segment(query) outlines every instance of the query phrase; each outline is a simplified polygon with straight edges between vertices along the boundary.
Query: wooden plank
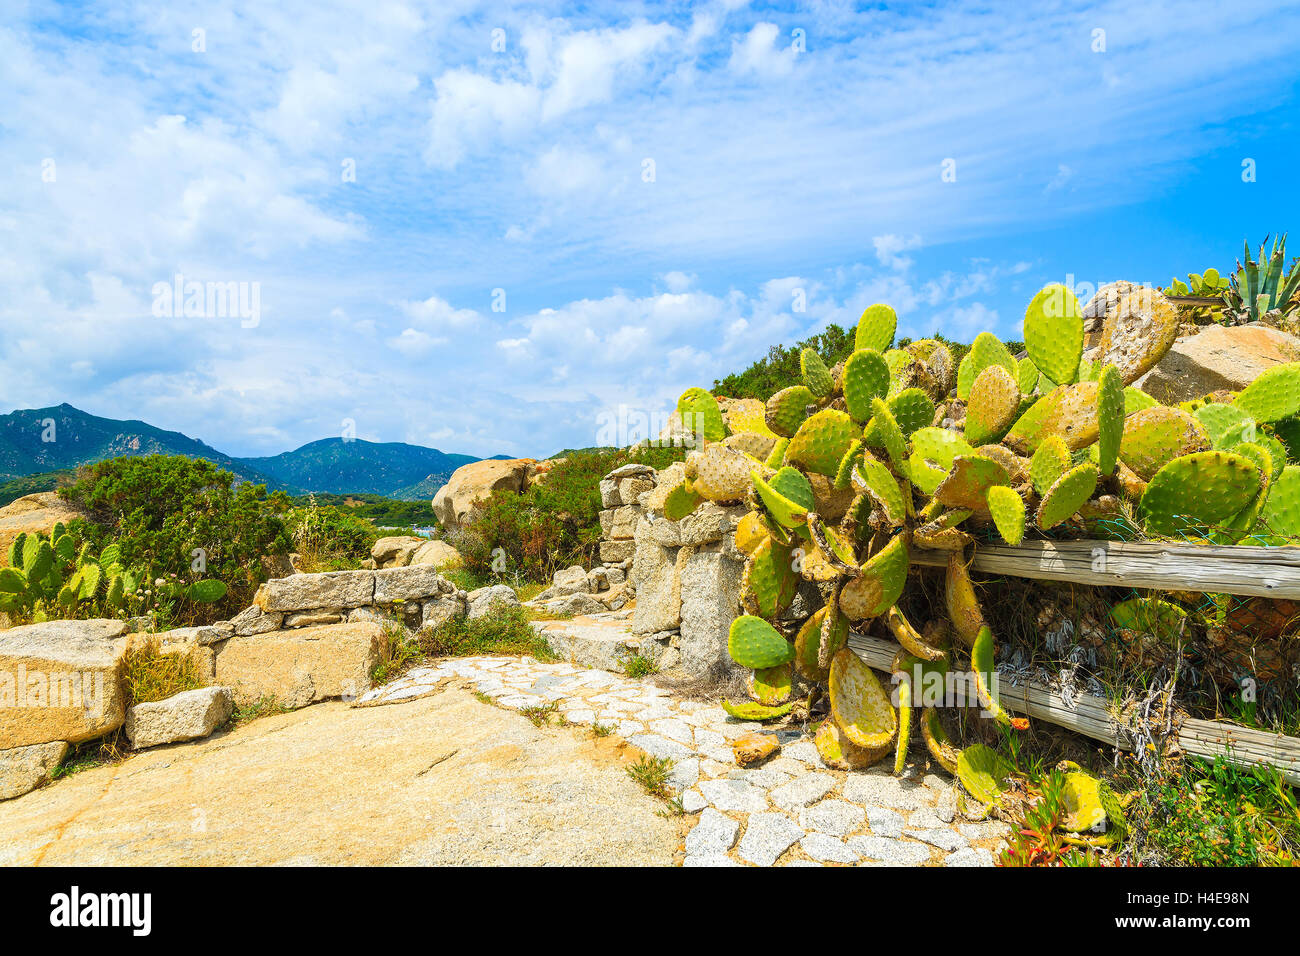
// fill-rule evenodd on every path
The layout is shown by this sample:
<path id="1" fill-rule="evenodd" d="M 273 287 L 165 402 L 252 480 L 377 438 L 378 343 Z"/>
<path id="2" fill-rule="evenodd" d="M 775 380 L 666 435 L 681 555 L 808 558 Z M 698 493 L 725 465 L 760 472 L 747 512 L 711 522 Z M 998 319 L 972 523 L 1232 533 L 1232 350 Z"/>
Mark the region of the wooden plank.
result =
<path id="1" fill-rule="evenodd" d="M 1249 596 L 1300 599 L 1300 547 L 1203 546 L 1145 542 L 1138 543 L 1097 540 L 1070 541 L 1026 541 L 1019 546 L 979 545 L 975 548 L 972 568 L 979 572 L 1092 585 L 1217 592 Z M 948 552 L 913 547 L 912 562 L 919 566 L 941 567 L 947 564 Z"/>
<path id="2" fill-rule="evenodd" d="M 1177 734 L 1177 743 L 1186 753 L 1209 759 L 1222 755 L 1243 766 L 1264 762 L 1277 767 L 1291 782 L 1300 784 L 1300 739 L 1220 722 L 1189 718 L 1184 720 Z M 1119 732 L 1107 700 L 1085 694 L 1078 694 L 1071 705 L 1051 689 L 1033 682 L 1013 687 L 1004 682 L 998 687 L 1001 704 L 1009 710 L 1065 728 L 1124 750 L 1132 750 L 1131 745 Z M 852 632 L 847 645 L 870 667 L 888 674 L 899 646 L 893 642 Z M 964 693 L 961 685 L 956 685 L 953 705 L 979 706 L 973 693 Z"/>

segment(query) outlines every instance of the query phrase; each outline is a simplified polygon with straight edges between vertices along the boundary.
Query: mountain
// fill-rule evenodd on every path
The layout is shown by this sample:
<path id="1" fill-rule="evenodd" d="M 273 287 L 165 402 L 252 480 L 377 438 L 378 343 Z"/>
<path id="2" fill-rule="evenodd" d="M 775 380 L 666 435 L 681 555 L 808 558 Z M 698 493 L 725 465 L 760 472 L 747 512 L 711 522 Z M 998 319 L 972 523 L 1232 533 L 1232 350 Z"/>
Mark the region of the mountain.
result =
<path id="1" fill-rule="evenodd" d="M 371 493 L 411 500 L 432 496 L 459 466 L 480 460 L 472 456 L 446 453 L 430 448 L 402 443 L 374 443 L 357 439 L 330 438 L 312 442 L 295 450 L 270 457 L 242 459 L 247 466 L 270 476 L 283 484 L 305 491 Z M 435 482 L 433 489 L 426 496 L 425 489 Z"/>
<path id="2" fill-rule="evenodd" d="M 34 475 L 45 477 L 101 460 L 128 455 L 181 455 L 208 460 L 243 479 L 296 494 L 309 491 L 327 493 L 370 493 L 407 500 L 430 499 L 458 467 L 481 459 L 403 443 L 376 443 L 360 440 L 324 439 L 275 456 L 244 458 L 228 456 L 200 441 L 135 420 L 126 421 L 97 417 L 66 404 L 55 407 L 14 411 L 0 417 L 0 484 Z M 20 482 L 6 492 L 25 486 Z"/>
<path id="3" fill-rule="evenodd" d="M 250 466 L 182 433 L 164 430 L 137 420 L 117 420 L 94 416 L 65 403 L 55 407 L 16 411 L 0 417 L 0 477 L 10 478 L 75 468 L 80 465 L 120 456 L 162 454 L 206 459 L 244 479 L 259 483 L 266 482 L 272 489 L 284 487 Z"/>

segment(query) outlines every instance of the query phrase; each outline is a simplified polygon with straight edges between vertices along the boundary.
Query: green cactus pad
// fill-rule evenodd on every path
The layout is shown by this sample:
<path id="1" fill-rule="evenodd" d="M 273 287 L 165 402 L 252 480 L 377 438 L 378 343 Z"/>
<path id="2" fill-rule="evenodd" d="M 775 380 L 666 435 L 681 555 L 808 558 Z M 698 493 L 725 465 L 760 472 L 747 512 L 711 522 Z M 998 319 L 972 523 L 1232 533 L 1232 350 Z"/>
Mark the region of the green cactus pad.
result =
<path id="1" fill-rule="evenodd" d="M 912 433 L 911 440 L 913 451 L 925 459 L 933 462 L 945 471 L 952 467 L 954 459 L 959 455 L 973 454 L 974 449 L 960 433 L 939 427 L 925 427 Z"/>
<path id="2" fill-rule="evenodd" d="M 776 442 L 771 452 L 765 461 L 765 465 L 769 468 L 775 469 L 779 469 L 782 465 L 789 442 L 789 438 L 779 438 Z"/>
<path id="3" fill-rule="evenodd" d="M 806 619 L 797 633 L 794 645 L 795 653 L 793 658 L 795 669 L 805 679 L 816 682 L 824 682 L 828 677 L 828 670 L 819 666 L 819 649 L 821 642 L 821 630 L 827 614 L 828 606 L 823 606 Z"/>
<path id="4" fill-rule="evenodd" d="M 867 453 L 857 465 L 857 474 L 870 495 L 883 511 L 891 526 L 900 527 L 906 522 L 907 514 L 904 493 L 896 479 L 885 465 Z"/>
<path id="5" fill-rule="evenodd" d="M 1064 814 L 1060 827 L 1068 833 L 1089 835 L 1084 837 L 1066 838 L 1067 842 L 1077 842 L 1092 846 L 1110 846 L 1119 843 L 1127 833 L 1127 824 L 1120 801 L 1106 783 L 1098 778 L 1081 770 L 1073 770 L 1065 775 L 1061 793 L 1061 803 Z"/>
<path id="6" fill-rule="evenodd" d="M 86 601 L 93 600 L 97 593 L 102 579 L 102 572 L 99 565 L 92 563 L 82 564 L 78 571 L 80 582 L 77 591 L 78 600 Z"/>
<path id="7" fill-rule="evenodd" d="M 1126 416 L 1142 410 L 1160 405 L 1160 402 L 1142 390 L 1130 385 L 1125 388 L 1125 402 Z"/>
<path id="8" fill-rule="evenodd" d="M 767 400 L 765 418 L 767 425 L 777 436 L 787 438 L 793 436 L 807 416 L 807 408 L 816 403 L 816 398 L 806 386 L 796 385 L 778 391 Z"/>
<path id="9" fill-rule="evenodd" d="M 1187 612 L 1177 605 L 1157 598 L 1133 598 L 1112 606 L 1109 616 L 1115 627 L 1151 634 L 1161 640 L 1171 643 L 1181 635 Z"/>
<path id="10" fill-rule="evenodd" d="M 684 427 L 710 441 L 718 441 L 726 436 L 726 429 L 715 396 L 701 388 L 695 387 L 686 390 L 678 400 L 677 410 Z"/>
<path id="11" fill-rule="evenodd" d="M 938 711 L 930 707 L 925 707 L 920 722 L 922 736 L 931 755 L 946 771 L 955 776 L 958 772 L 959 751 L 953 746 L 942 724 Z"/>
<path id="12" fill-rule="evenodd" d="M 980 371 L 972 384 L 966 410 L 965 435 L 966 441 L 976 446 L 999 441 L 1015 421 L 1020 405 L 1020 392 L 1015 378 L 1002 365 L 992 364 Z"/>
<path id="13" fill-rule="evenodd" d="M 838 466 L 834 478 L 833 487 L 837 490 L 845 490 L 851 487 L 852 470 L 863 455 L 863 446 L 860 439 L 854 439 L 850 444 Z"/>
<path id="14" fill-rule="evenodd" d="M 998 723 L 1009 726 L 1013 725 L 1013 721 L 1008 712 L 1001 706 L 994 689 L 994 642 L 991 629 L 985 625 L 978 631 L 971 653 L 971 668 L 978 699 L 981 705 Z"/>
<path id="15" fill-rule="evenodd" d="M 1274 433 L 1286 448 L 1287 459 L 1294 463 L 1300 463 L 1300 416 L 1274 423 Z"/>
<path id="16" fill-rule="evenodd" d="M 738 720 L 744 721 L 765 722 L 783 717 L 791 711 L 794 705 L 793 701 L 777 706 L 769 706 L 750 701 L 735 703 L 723 698 L 721 705 L 725 712 L 730 716 Z"/>
<path id="17" fill-rule="evenodd" d="M 897 315 L 889 305 L 876 304 L 868 307 L 863 313 L 856 328 L 855 349 L 872 349 L 882 354 L 891 347 L 897 327 Z"/>
<path id="18" fill-rule="evenodd" d="M 1300 361 L 1272 366 L 1263 372 L 1235 398 L 1234 405 L 1249 414 L 1257 422 L 1273 422 L 1300 414 Z"/>
<path id="19" fill-rule="evenodd" d="M 186 590 L 186 595 L 190 600 L 203 603 L 213 603 L 219 601 L 225 596 L 227 589 L 226 584 L 219 580 L 205 579 L 191 583 Z"/>
<path id="20" fill-rule="evenodd" d="M 898 729 L 896 737 L 896 753 L 893 771 L 895 775 L 900 775 L 905 771 L 912 730 L 913 696 L 912 677 L 904 670 L 897 672 L 897 701 Z"/>
<path id="21" fill-rule="evenodd" d="M 971 354 L 968 352 L 959 363 L 956 383 L 957 397 L 963 402 L 968 399 L 970 390 L 977 373 Z"/>
<path id="22" fill-rule="evenodd" d="M 758 670 L 788 663 L 794 657 L 794 647 L 774 627 L 761 617 L 745 615 L 734 619 L 729 630 L 728 650 L 734 661 L 742 666 Z"/>
<path id="23" fill-rule="evenodd" d="M 987 512 L 987 492 L 994 485 L 1011 485 L 1009 473 L 1000 463 L 982 455 L 969 454 L 957 456 L 948 475 L 935 491 L 933 499 L 946 507 L 968 509 L 981 513 Z"/>
<path id="24" fill-rule="evenodd" d="M 741 452 L 760 462 L 765 460 L 769 455 L 777 442 L 776 437 L 755 432 L 745 431 L 738 432 L 734 431 L 720 443 L 724 447 Z"/>
<path id="25" fill-rule="evenodd" d="M 872 417 L 863 434 L 863 442 L 868 445 L 883 448 L 887 451 L 892 462 L 897 465 L 905 461 L 907 454 L 905 437 L 892 412 L 885 402 L 877 398 L 872 401 Z"/>
<path id="26" fill-rule="evenodd" d="M 746 682 L 751 699 L 758 703 L 769 706 L 780 705 L 791 699 L 792 687 L 792 665 L 787 662 L 778 665 L 753 671 Z"/>
<path id="27" fill-rule="evenodd" d="M 678 521 L 692 513 L 705 498 L 687 489 L 684 482 L 675 486 L 668 494 L 665 499 L 663 509 L 664 517 L 671 521 Z"/>
<path id="28" fill-rule="evenodd" d="M 857 429 L 847 413 L 831 409 L 824 409 L 808 417 L 800 426 L 791 440 L 786 452 L 786 462 L 800 468 L 834 478 L 843 457 L 854 440 Z"/>
<path id="29" fill-rule="evenodd" d="M 1255 420 L 1243 409 L 1237 406 L 1218 403 L 1208 403 L 1197 407 L 1193 413 L 1205 428 L 1213 449 L 1224 450 L 1242 441 L 1253 441 L 1257 432 Z"/>
<path id="30" fill-rule="evenodd" d="M 1019 389 L 1023 395 L 1029 395 L 1034 392 L 1041 377 L 1041 373 L 1030 357 L 1018 361 L 1016 378 Z"/>
<path id="31" fill-rule="evenodd" d="M 1097 467 L 1090 462 L 1084 462 L 1066 472 L 1054 482 L 1042 499 L 1037 512 L 1037 523 L 1040 529 L 1047 530 L 1065 521 L 1076 513 L 1089 499 L 1095 490 L 1100 476 Z"/>
<path id="32" fill-rule="evenodd" d="M 1063 439 L 1053 435 L 1046 438 L 1038 447 L 1031 460 L 1030 471 L 1031 482 L 1039 495 L 1045 495 L 1053 484 L 1070 468 L 1071 460 L 1070 452 Z"/>
<path id="33" fill-rule="evenodd" d="M 957 762 L 957 776 L 967 791 L 982 804 L 995 805 L 1000 802 L 1001 794 L 1009 789 L 1014 767 L 997 752 L 982 744 L 973 744 L 961 750 Z"/>
<path id="34" fill-rule="evenodd" d="M 760 499 L 769 512 L 782 527 L 793 529 L 806 524 L 807 514 L 816 508 L 815 497 L 811 483 L 806 476 L 793 467 L 786 466 L 779 469 L 767 482 L 757 469 L 751 471 L 751 479 Z"/>
<path id="35" fill-rule="evenodd" d="M 741 583 L 741 603 L 750 614 L 764 618 L 775 619 L 791 604 L 797 592 L 799 578 L 794 569 L 794 562 L 791 547 L 776 543 L 770 537 L 758 545 L 746 561 Z M 772 666 L 769 664 L 746 664 L 745 666 Z"/>
<path id="36" fill-rule="evenodd" d="M 827 673 L 833 657 L 847 643 L 850 627 L 850 622 L 847 616 L 839 610 L 837 596 L 833 595 L 827 606 L 828 614 L 822 619 L 819 629 L 819 641 L 817 649 L 817 659 L 818 669 Z"/>
<path id="37" fill-rule="evenodd" d="M 773 440 L 777 437 L 766 425 L 766 412 L 765 403 L 757 399 L 731 399 L 722 414 L 723 420 L 730 434 L 746 432 L 754 433 Z"/>
<path id="38" fill-rule="evenodd" d="M 897 717 L 886 693 L 870 667 L 847 647 L 836 653 L 830 668 L 829 691 L 832 716 L 839 729 L 856 746 L 871 750 L 890 746 L 897 729 Z"/>
<path id="39" fill-rule="evenodd" d="M 925 495 L 930 496 L 946 476 L 947 472 L 929 463 L 919 453 L 914 450 L 911 456 L 899 469 L 901 474 Z"/>
<path id="40" fill-rule="evenodd" d="M 1265 505 L 1261 513 L 1254 538 L 1250 543 L 1264 545 L 1300 545 L 1300 465 L 1287 465 L 1274 482 Z"/>
<path id="41" fill-rule="evenodd" d="M 1006 445 L 1021 454 L 1032 454 L 1046 436 L 1044 429 L 1046 420 L 1058 400 L 1058 393 L 1065 386 L 1058 386 L 1034 402 L 1028 409 L 1023 412 L 1005 436 L 1003 440 Z"/>
<path id="42" fill-rule="evenodd" d="M 934 420 L 936 408 L 935 404 L 923 389 L 912 387 L 903 390 L 889 399 L 887 403 L 903 434 L 909 436 L 922 427 L 930 426 Z"/>
<path id="43" fill-rule="evenodd" d="M 1023 539 L 1026 522 L 1026 509 L 1024 501 L 1012 488 L 1005 486 L 995 486 L 989 489 L 987 496 L 988 509 L 1001 536 L 1011 546 L 1019 545 Z"/>
<path id="44" fill-rule="evenodd" d="M 985 368 L 995 364 L 1004 368 L 1014 381 L 1018 373 L 1018 364 L 1008 349 L 996 336 L 989 332 L 981 332 L 976 337 L 971 346 L 969 354 L 972 362 L 972 383 Z"/>
<path id="45" fill-rule="evenodd" d="M 864 423 L 872 416 L 872 399 L 883 398 L 888 394 L 890 382 L 889 368 L 880 352 L 870 349 L 859 349 L 850 354 L 845 363 L 842 378 L 842 388 L 848 412 L 856 422 Z"/>
<path id="46" fill-rule="evenodd" d="M 861 574 L 845 584 L 840 593 L 839 604 L 841 610 L 852 620 L 862 620 L 880 615 L 895 603 L 902 592 L 910 565 L 909 552 L 902 536 L 896 536 L 862 566 Z"/>
<path id="47" fill-rule="evenodd" d="M 1164 465 L 1150 480 L 1140 502 L 1139 514 L 1149 533 L 1174 536 L 1202 534 L 1206 527 L 1224 524 L 1249 505 L 1261 489 L 1261 475 L 1255 464 L 1245 457 L 1222 451 L 1206 451 L 1179 457 Z"/>
<path id="48" fill-rule="evenodd" d="M 1066 384 L 1074 382 L 1083 352 L 1084 340 L 1084 326 L 1081 307 L 1073 292 L 1061 283 L 1047 286 L 1034 296 L 1026 310 L 1023 335 L 1029 357 L 1039 369 L 1057 383 Z"/>
<path id="49" fill-rule="evenodd" d="M 25 592 L 27 587 L 27 579 L 25 574 L 19 569 L 12 567 L 0 568 L 0 593 L 21 594 Z"/>
<path id="50" fill-rule="evenodd" d="M 832 377 L 817 351 L 809 347 L 805 347 L 800 354 L 800 364 L 803 383 L 817 399 L 825 398 L 832 392 L 834 385 Z"/>
<path id="51" fill-rule="evenodd" d="M 1210 449 L 1211 441 L 1208 432 L 1198 418 L 1180 409 L 1157 405 L 1131 414 L 1125 419 L 1120 448 L 1120 460 L 1140 478 L 1147 481 L 1166 464 L 1176 458 Z"/>
<path id="52" fill-rule="evenodd" d="M 1097 409 L 1098 413 L 1098 466 L 1102 475 L 1110 475 L 1115 469 L 1125 425 L 1126 408 L 1124 386 L 1117 370 L 1108 365 L 1102 369 L 1098 379 Z"/>

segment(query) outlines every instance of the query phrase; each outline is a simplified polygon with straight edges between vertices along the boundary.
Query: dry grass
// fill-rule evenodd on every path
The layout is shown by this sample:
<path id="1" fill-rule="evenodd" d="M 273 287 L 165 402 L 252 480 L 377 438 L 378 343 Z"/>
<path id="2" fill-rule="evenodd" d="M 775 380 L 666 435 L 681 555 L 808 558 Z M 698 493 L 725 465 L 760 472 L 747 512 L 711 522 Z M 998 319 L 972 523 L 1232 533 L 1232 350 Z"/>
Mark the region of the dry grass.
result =
<path id="1" fill-rule="evenodd" d="M 164 700 L 179 693 L 208 686 L 211 682 L 201 672 L 199 660 L 191 653 L 170 652 L 164 653 L 161 649 L 161 642 L 155 637 L 129 648 L 124 658 L 123 681 L 127 694 L 127 707 L 139 703 Z"/>

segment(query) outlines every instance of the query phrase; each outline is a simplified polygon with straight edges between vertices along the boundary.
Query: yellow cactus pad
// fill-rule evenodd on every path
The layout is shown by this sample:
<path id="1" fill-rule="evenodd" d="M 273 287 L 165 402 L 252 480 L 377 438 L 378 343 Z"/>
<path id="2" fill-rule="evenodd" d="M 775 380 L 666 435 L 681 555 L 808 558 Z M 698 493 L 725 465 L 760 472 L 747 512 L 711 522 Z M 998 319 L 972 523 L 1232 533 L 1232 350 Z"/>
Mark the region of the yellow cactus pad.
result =
<path id="1" fill-rule="evenodd" d="M 845 648 L 837 652 L 831 664 L 829 690 L 832 713 L 835 723 L 848 739 L 859 747 L 872 751 L 890 745 L 897 730 L 897 717 L 886 693 L 871 668 L 849 649 Z"/>

